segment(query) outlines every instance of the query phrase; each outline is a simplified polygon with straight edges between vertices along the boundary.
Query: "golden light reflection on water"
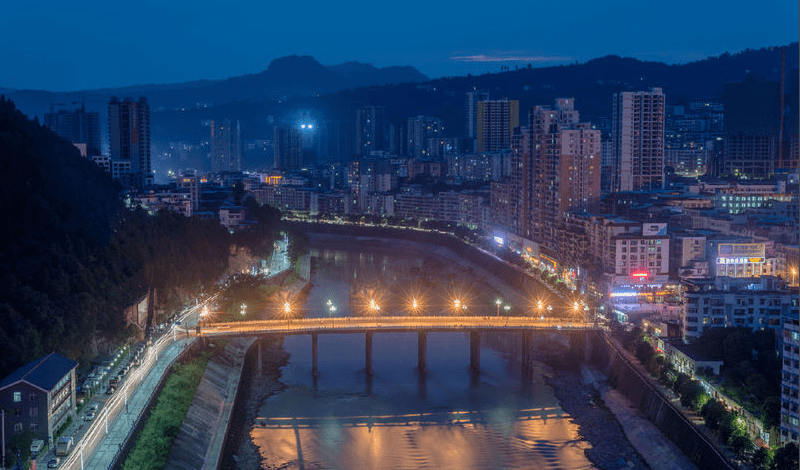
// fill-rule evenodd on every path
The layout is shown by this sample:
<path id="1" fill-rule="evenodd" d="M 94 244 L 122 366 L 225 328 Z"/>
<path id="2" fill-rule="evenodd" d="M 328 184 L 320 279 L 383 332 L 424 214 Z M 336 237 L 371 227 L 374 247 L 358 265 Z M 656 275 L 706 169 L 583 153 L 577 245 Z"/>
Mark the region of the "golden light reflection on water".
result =
<path id="1" fill-rule="evenodd" d="M 264 468 L 347 469 L 428 468 L 479 469 L 504 468 L 576 469 L 593 468 L 583 453 L 590 445 L 578 437 L 577 427 L 559 407 L 542 407 L 511 412 L 503 410 L 368 416 L 259 418 L 251 432 L 251 439 L 258 446 Z"/>

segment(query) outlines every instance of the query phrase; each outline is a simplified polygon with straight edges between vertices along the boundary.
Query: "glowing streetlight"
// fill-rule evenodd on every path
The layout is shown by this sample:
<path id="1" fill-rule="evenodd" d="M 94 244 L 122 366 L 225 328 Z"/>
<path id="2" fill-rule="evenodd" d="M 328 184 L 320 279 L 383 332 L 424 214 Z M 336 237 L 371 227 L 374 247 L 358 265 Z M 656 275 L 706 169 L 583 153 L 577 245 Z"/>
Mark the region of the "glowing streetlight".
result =
<path id="1" fill-rule="evenodd" d="M 240 312 L 242 316 L 245 316 L 246 314 L 247 305 L 243 303 L 241 306 Z"/>
<path id="2" fill-rule="evenodd" d="M 329 313 L 329 318 L 331 319 L 332 327 L 333 325 L 333 314 L 336 310 L 336 308 L 333 304 L 331 300 L 328 300 L 327 302 Z"/>
<path id="3" fill-rule="evenodd" d="M 457 312 L 459 310 L 461 306 L 461 302 L 459 299 L 455 299 L 454 302 L 454 308 Z"/>
<path id="4" fill-rule="evenodd" d="M 498 298 L 498 299 L 495 300 L 495 303 L 497 307 L 497 315 L 499 318 L 500 312 L 500 307 L 502 303 L 502 300 Z"/>
<path id="5" fill-rule="evenodd" d="M 204 325 L 203 324 L 203 320 L 207 317 L 208 313 L 208 308 L 205 304 L 200 315 L 200 326 Z"/>
<path id="6" fill-rule="evenodd" d="M 291 310 L 291 306 L 289 302 L 285 302 L 284 305 L 284 311 L 287 315 L 290 314 Z"/>
<path id="7" fill-rule="evenodd" d="M 376 312 L 380 310 L 380 306 L 376 303 L 375 299 L 370 299 L 370 301 L 369 308 L 374 312 Z"/>
<path id="8" fill-rule="evenodd" d="M 796 283 L 795 279 L 796 281 L 797 270 L 794 268 L 791 269 L 792 275 L 792 285 L 795 285 Z"/>

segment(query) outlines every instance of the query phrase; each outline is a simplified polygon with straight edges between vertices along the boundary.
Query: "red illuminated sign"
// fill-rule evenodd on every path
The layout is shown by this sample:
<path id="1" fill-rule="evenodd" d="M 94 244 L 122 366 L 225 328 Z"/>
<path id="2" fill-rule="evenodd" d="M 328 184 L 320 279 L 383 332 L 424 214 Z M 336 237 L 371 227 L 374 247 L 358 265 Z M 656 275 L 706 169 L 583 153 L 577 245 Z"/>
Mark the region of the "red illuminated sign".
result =
<path id="1" fill-rule="evenodd" d="M 631 273 L 631 277 L 642 278 L 648 277 L 649 275 L 650 274 L 646 271 L 636 271 Z"/>

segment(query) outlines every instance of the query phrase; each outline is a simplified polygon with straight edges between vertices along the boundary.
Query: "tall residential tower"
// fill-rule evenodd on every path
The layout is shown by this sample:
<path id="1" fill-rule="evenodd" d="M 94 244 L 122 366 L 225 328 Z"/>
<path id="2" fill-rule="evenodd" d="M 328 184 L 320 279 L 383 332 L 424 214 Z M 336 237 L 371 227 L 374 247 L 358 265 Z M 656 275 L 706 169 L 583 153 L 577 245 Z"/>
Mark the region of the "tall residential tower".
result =
<path id="1" fill-rule="evenodd" d="M 515 100 L 501 99 L 503 100 L 488 100 L 478 102 L 477 115 L 477 152 L 496 152 L 500 150 L 511 148 L 513 133 L 519 125 L 519 102 Z"/>
<path id="2" fill-rule="evenodd" d="M 151 163 L 150 136 L 150 109 L 145 97 L 140 97 L 138 101 L 127 98 L 120 100 L 113 96 L 108 104 L 109 137 L 112 166 L 129 169 L 127 175 L 121 173 L 117 176 L 123 183 L 127 183 L 141 191 L 153 184 L 153 177 Z"/>
<path id="3" fill-rule="evenodd" d="M 640 191 L 661 188 L 663 183 L 664 161 L 665 97 L 661 88 L 653 88 L 649 91 L 625 92 L 614 94 L 612 106 L 612 130 L 613 156 L 612 191 Z"/>
<path id="4" fill-rule="evenodd" d="M 226 118 L 221 121 L 211 121 L 211 132 L 210 139 L 211 155 L 210 155 L 212 171 L 216 173 L 223 172 L 237 172 L 242 170 L 242 153 L 240 125 L 238 120 L 232 121 Z"/>

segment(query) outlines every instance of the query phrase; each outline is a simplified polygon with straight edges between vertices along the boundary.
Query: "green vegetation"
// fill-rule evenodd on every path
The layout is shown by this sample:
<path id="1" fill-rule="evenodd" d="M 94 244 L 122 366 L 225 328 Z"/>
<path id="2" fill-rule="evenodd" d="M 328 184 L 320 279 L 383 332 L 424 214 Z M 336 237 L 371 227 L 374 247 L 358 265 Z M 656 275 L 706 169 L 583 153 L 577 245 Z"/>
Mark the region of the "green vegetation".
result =
<path id="1" fill-rule="evenodd" d="M 240 274 L 232 278 L 229 284 L 220 297 L 219 304 L 219 312 L 209 321 L 216 322 L 243 321 L 265 319 L 274 309 L 274 305 L 270 305 L 270 301 L 281 288 L 281 284 L 276 281 L 267 281 L 264 277 L 245 274 Z M 283 284 L 290 282 L 291 273 L 283 277 Z M 242 304 L 246 305 L 245 315 L 242 315 Z"/>
<path id="2" fill-rule="evenodd" d="M 773 470 L 795 470 L 800 466 L 799 457 L 800 450 L 797 443 L 791 442 L 776 450 L 774 454 L 774 459 L 771 464 L 770 469 Z"/>
<path id="3" fill-rule="evenodd" d="M 651 375 L 670 387 L 679 395 L 682 406 L 699 412 L 704 419 L 708 428 L 719 433 L 720 440 L 727 445 L 742 458 L 748 459 L 755 469 L 774 469 L 797 468 L 797 446 L 791 454 L 791 444 L 774 451 L 760 447 L 756 449 L 747 431 L 745 421 L 736 413 L 728 411 L 723 403 L 708 396 L 700 382 L 683 373 L 676 373 L 649 342 L 649 337 L 637 328 L 622 334 L 623 345 L 634 353 L 642 364 L 646 366 Z M 751 332 L 747 330 L 727 329 L 711 329 L 696 344 L 704 354 L 713 357 L 715 351 L 723 351 L 724 369 L 721 379 L 725 384 L 737 379 L 740 386 L 735 388 L 740 393 L 731 395 L 738 398 L 743 393 L 747 393 L 751 403 L 760 397 L 765 401 L 761 409 L 767 417 L 764 421 L 765 428 L 777 425 L 775 415 L 780 416 L 780 399 L 767 395 L 775 386 L 764 382 L 779 369 L 779 363 L 774 360 L 774 338 L 772 331 Z M 754 370 L 752 352 L 754 348 L 757 352 L 757 358 L 754 362 L 764 369 Z M 778 385 L 781 379 L 773 377 Z M 741 379 L 744 374 L 750 378 Z"/>
<path id="4" fill-rule="evenodd" d="M 753 414 L 760 416 L 764 426 L 768 429 L 779 425 L 780 415 L 780 399 L 781 365 L 775 349 L 775 338 L 773 329 L 753 332 L 748 329 L 722 328 L 713 328 L 705 331 L 701 337 L 694 343 L 701 353 L 709 357 L 718 357 L 722 351 L 723 367 L 719 376 L 704 374 L 706 379 Z"/>
<path id="5" fill-rule="evenodd" d="M 68 417 L 65 421 L 56 431 L 54 435 L 54 439 L 56 439 L 62 435 L 68 428 L 72 423 L 73 420 L 72 416 L 68 416 Z"/>
<path id="6" fill-rule="evenodd" d="M 248 230 L 231 236 L 216 220 L 194 219 L 163 211 L 151 217 L 142 210 L 126 210 L 120 200 L 120 186 L 91 161 L 82 157 L 74 146 L 16 109 L 12 102 L 0 97 L 0 175 L 4 176 L 0 190 L 0 287 L 0 378 L 5 376 L 21 365 L 54 350 L 79 361 L 88 356 L 89 335 L 99 335 L 104 342 L 121 343 L 134 332 L 135 327 L 127 327 L 123 311 L 150 292 L 168 315 L 182 306 L 185 295 L 211 286 L 226 270 L 231 245 L 249 247 L 255 254 L 271 252 L 274 240 L 280 229 L 280 212 L 267 206 L 262 207 L 250 198 L 242 202 L 255 224 Z"/>
<path id="7" fill-rule="evenodd" d="M 27 465 L 31 456 L 30 447 L 34 438 L 34 433 L 31 431 L 25 431 L 20 433 L 12 433 L 6 436 L 6 460 L 3 468 L 13 468 L 17 460 L 17 453 L 19 453 L 19 457 L 23 465 Z"/>
<path id="8" fill-rule="evenodd" d="M 204 351 L 196 358 L 183 364 L 176 364 L 166 382 L 156 404 L 152 409 L 149 416 L 133 447 L 122 465 L 123 470 L 161 470 L 166 464 L 171 448 L 193 399 L 196 390 L 213 351 Z"/>

